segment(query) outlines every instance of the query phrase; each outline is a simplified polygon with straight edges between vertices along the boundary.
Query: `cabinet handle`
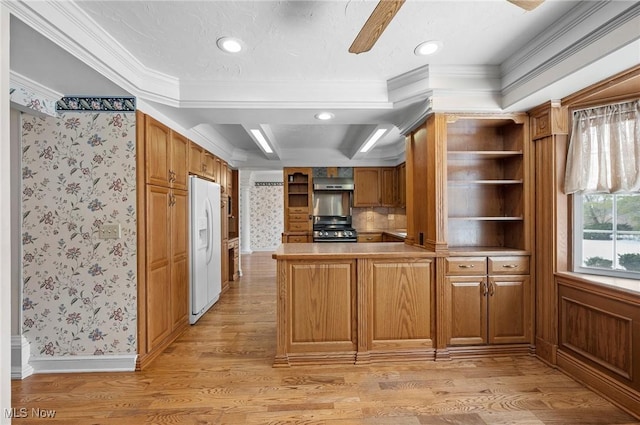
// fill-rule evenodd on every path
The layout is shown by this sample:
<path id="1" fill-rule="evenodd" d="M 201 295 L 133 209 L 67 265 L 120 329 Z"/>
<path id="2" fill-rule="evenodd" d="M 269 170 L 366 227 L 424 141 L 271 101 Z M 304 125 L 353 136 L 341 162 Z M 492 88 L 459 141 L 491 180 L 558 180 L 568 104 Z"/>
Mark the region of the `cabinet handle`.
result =
<path id="1" fill-rule="evenodd" d="M 459 264 L 458 267 L 460 268 L 469 269 L 469 268 L 473 268 L 476 266 L 473 264 Z"/>
<path id="2" fill-rule="evenodd" d="M 176 175 L 175 171 L 171 170 L 169 170 L 169 181 L 172 183 L 176 181 Z"/>
<path id="3" fill-rule="evenodd" d="M 488 286 L 487 282 L 483 282 L 482 287 L 482 294 L 483 296 L 487 296 L 488 294 Z"/>
<path id="4" fill-rule="evenodd" d="M 504 268 L 508 268 L 510 269 L 517 268 L 517 264 L 505 264 L 501 266 Z"/>
<path id="5" fill-rule="evenodd" d="M 494 295 L 495 291 L 495 284 L 492 282 L 490 282 L 489 285 L 489 295 L 492 296 Z"/>
<path id="6" fill-rule="evenodd" d="M 374 237 L 367 237 L 366 240 L 370 240 L 369 241 L 374 239 L 372 238 Z"/>

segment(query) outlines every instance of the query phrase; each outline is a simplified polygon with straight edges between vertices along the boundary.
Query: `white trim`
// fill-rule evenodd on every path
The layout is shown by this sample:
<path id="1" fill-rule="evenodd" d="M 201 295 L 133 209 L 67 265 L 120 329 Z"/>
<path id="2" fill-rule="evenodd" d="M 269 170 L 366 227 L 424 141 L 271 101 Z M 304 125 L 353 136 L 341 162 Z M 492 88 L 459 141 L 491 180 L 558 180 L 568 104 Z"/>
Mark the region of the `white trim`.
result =
<path id="1" fill-rule="evenodd" d="M 13 335 L 11 338 L 11 379 L 21 380 L 31 376 L 34 372 L 33 367 L 29 364 L 30 354 L 30 344 L 24 336 L 20 335 Z"/>
<path id="2" fill-rule="evenodd" d="M 9 2 L 1 1 L 0 6 L 0 178 L 3 183 L 0 187 L 0 411 L 11 407 L 11 322 L 12 298 L 11 293 L 12 269 L 18 265 L 20 260 L 12 257 L 11 239 L 12 235 L 11 216 L 11 185 L 16 183 L 11 179 L 10 132 L 10 100 L 9 96 L 10 86 L 9 76 L 10 28 L 10 15 L 9 10 L 5 5 Z M 0 424 L 11 424 L 11 419 L 0 414 Z"/>
<path id="3" fill-rule="evenodd" d="M 116 372 L 135 371 L 137 354 L 127 354 L 125 355 L 106 355 L 84 356 L 35 357 L 31 357 L 30 364 L 33 368 L 35 374 L 46 373 L 72 373 L 95 372 Z"/>
<path id="4" fill-rule="evenodd" d="M 55 102 L 63 97 L 63 94 L 56 91 L 39 83 L 14 71 L 10 71 L 10 82 L 21 86 L 27 89 L 39 97 L 45 98 L 55 103 Z"/>

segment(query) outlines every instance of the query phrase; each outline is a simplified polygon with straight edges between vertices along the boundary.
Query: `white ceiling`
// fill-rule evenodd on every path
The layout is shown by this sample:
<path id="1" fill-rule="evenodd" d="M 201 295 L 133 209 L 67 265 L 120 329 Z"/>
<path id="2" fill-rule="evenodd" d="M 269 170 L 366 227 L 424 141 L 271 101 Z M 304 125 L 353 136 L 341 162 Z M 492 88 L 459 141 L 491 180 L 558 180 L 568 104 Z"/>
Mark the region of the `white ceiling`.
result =
<path id="1" fill-rule="evenodd" d="M 556 99 L 640 62 L 640 2 L 547 0 L 534 11 L 527 12 L 504 0 L 448 1 L 407 1 L 370 52 L 354 55 L 347 50 L 378 1 L 365 0 L 287 1 L 9 1 L 9 10 L 18 18 L 11 21 L 11 75 L 29 79 L 63 95 L 135 95 L 139 108 L 166 122 L 239 168 L 277 168 L 288 165 L 372 165 L 395 164 L 403 159 L 403 132 L 429 111 L 479 111 L 525 110 L 551 99 Z M 237 56 L 218 50 L 216 40 L 224 35 L 241 38 L 246 48 Z M 392 129 L 368 154 L 357 154 L 357 149 L 379 125 Z M 274 147 L 275 155 L 264 155 L 246 130 L 261 127 Z M 432 57 L 416 57 L 412 51 L 421 41 L 440 40 L 444 49 Z M 313 115 L 326 109 L 336 115 L 331 122 L 319 122 Z"/>

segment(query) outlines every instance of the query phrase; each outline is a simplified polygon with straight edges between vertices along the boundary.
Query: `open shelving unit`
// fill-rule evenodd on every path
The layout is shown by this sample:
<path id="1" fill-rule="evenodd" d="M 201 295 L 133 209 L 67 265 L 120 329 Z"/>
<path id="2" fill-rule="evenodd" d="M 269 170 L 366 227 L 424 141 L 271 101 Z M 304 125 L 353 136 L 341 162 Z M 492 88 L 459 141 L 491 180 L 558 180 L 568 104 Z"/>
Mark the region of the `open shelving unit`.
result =
<path id="1" fill-rule="evenodd" d="M 448 244 L 450 248 L 469 247 L 520 249 L 526 249 L 525 233 L 526 199 L 525 182 L 527 178 L 525 156 L 526 124 L 510 118 L 461 117 L 447 122 L 447 189 L 448 209 L 447 220 Z"/>
<path id="2" fill-rule="evenodd" d="M 312 227 L 311 222 L 312 182 L 312 168 L 284 168 L 285 200 L 285 232 L 310 232 Z"/>

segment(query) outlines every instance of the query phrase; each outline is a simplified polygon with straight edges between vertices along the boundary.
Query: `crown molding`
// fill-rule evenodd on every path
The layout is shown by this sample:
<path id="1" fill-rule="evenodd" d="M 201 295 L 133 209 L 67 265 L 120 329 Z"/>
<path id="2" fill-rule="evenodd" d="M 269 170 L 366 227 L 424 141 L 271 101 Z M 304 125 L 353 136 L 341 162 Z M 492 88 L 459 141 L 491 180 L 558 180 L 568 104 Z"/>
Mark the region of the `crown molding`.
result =
<path id="1" fill-rule="evenodd" d="M 389 99 L 393 102 L 395 107 L 400 108 L 426 100 L 436 89 L 440 91 L 442 97 L 447 93 L 454 94 L 458 97 L 464 98 L 465 92 L 474 97 L 479 92 L 486 93 L 490 103 L 494 103 L 493 98 L 500 93 L 501 86 L 500 67 L 488 65 L 472 66 L 438 65 L 426 65 L 395 77 L 387 81 L 387 87 L 389 94 Z M 483 109 L 491 106 L 485 105 Z"/>
<path id="2" fill-rule="evenodd" d="M 179 79 L 150 69 L 142 64 L 111 36 L 107 33 L 89 16 L 72 1 L 56 1 L 48 0 L 29 2 L 21 1 L 7 2 L 10 12 L 62 48 L 104 76 L 136 96 L 161 103 L 177 106 L 179 97 Z"/>
<path id="3" fill-rule="evenodd" d="M 36 95 L 36 96 L 52 100 L 54 103 L 58 100 L 63 97 L 63 94 L 49 88 L 31 79 L 11 70 L 10 71 L 10 81 L 11 85 L 19 85 L 27 89 Z"/>
<path id="4" fill-rule="evenodd" d="M 636 3 L 630 8 L 626 2 L 582 2 L 563 18 L 552 25 L 549 30 L 533 40 L 527 48 L 505 62 L 502 67 L 503 73 L 503 86 L 502 90 L 503 104 L 506 107 L 577 71 L 588 66 L 607 55 L 612 54 L 622 46 L 637 40 L 639 36 L 638 29 L 640 25 L 640 3 Z M 603 15 L 609 19 L 602 25 Z M 640 60 L 640 55 L 635 59 Z"/>

